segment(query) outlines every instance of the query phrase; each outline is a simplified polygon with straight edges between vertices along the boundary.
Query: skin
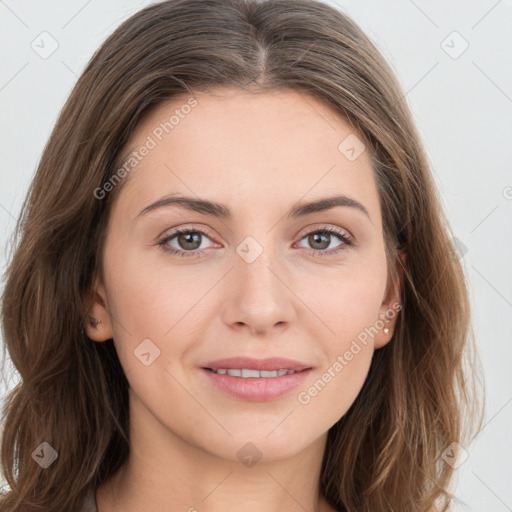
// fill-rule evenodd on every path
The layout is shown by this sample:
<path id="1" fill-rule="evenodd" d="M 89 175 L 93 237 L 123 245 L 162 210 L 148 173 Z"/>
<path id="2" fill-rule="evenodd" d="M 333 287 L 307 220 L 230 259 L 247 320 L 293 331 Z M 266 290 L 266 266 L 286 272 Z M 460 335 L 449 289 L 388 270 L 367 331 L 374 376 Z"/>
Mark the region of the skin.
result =
<path id="1" fill-rule="evenodd" d="M 99 343 L 112 337 L 130 386 L 130 425 L 131 453 L 128 463 L 96 492 L 100 512 L 153 510 L 210 511 L 333 511 L 319 492 L 320 470 L 328 429 L 346 413 L 365 381 L 373 353 L 391 340 L 396 317 L 386 322 L 388 333 L 381 329 L 307 404 L 300 403 L 297 395 L 311 387 L 350 347 L 356 337 L 398 303 L 400 282 L 388 280 L 379 197 L 366 150 L 352 162 L 337 147 L 354 130 L 344 119 L 313 98 L 290 90 L 257 94 L 226 88 L 194 95 L 199 104 L 130 172 L 111 210 L 103 253 L 104 282 L 96 278 L 90 315 L 100 320 L 98 326 L 86 325 L 88 336 Z M 305 383 L 283 397 L 265 402 L 251 402 L 231 397 L 213 387 L 198 367 L 207 361 L 241 355 L 258 358 L 281 356 L 308 363 L 313 368 Z M 136 217 L 143 208 L 171 192 L 223 203 L 233 211 L 233 219 L 223 219 L 170 205 Z M 362 203 L 370 216 L 353 207 L 340 206 L 300 218 L 285 218 L 285 214 L 296 201 L 306 202 L 330 196 L 340 192 Z M 140 148 L 155 128 L 188 100 L 185 96 L 162 104 L 138 126 L 127 148 Z M 198 248 L 199 257 L 181 257 L 166 253 L 158 243 L 160 237 L 186 225 L 208 231 L 195 245 L 176 237 L 166 245 L 184 252 Z M 252 236 L 264 251 L 249 264 L 235 250 L 247 236 Z M 160 350 L 160 356 L 146 367 L 133 352 L 147 338 Z M 347 246 L 334 234 L 319 242 L 307 236 L 328 226 L 350 235 L 355 245 Z M 247 468 L 236 453 L 250 441 L 262 455 L 256 464 Z M 319 258 L 321 252 L 341 246 L 341 251 Z"/>

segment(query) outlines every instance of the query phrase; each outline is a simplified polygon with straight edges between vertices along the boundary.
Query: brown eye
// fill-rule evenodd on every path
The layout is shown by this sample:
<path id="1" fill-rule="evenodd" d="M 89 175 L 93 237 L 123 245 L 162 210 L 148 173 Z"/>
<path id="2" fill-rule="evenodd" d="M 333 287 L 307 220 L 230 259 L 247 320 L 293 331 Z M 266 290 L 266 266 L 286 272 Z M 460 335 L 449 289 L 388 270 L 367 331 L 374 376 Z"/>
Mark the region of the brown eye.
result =
<path id="1" fill-rule="evenodd" d="M 348 233 L 332 228 L 324 228 L 313 231 L 305 235 L 301 240 L 305 240 L 312 252 L 314 256 L 328 256 L 343 250 L 347 247 L 353 245 L 352 239 Z M 331 246 L 332 241 L 337 239 L 341 242 L 336 245 Z"/>
<path id="2" fill-rule="evenodd" d="M 313 249 L 318 250 L 322 250 L 327 249 L 330 244 L 331 235 L 321 232 L 308 235 L 308 241 Z"/>
<path id="3" fill-rule="evenodd" d="M 189 256 L 196 257 L 206 248 L 202 243 L 205 240 L 211 240 L 208 234 L 199 229 L 192 228 L 176 229 L 174 232 L 162 238 L 157 244 L 166 252 L 185 257 Z"/>
<path id="4" fill-rule="evenodd" d="M 182 232 L 175 237 L 180 247 L 185 250 L 194 250 L 199 248 L 201 244 L 201 240 L 202 234 L 195 232 Z"/>

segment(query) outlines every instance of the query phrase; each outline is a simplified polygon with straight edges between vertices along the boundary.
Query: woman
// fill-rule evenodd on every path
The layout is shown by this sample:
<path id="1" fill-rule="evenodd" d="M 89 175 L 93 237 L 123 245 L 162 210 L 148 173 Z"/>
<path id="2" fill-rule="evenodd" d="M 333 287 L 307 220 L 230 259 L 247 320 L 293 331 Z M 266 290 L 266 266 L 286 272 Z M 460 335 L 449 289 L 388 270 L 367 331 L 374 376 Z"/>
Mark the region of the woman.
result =
<path id="1" fill-rule="evenodd" d="M 388 65 L 360 28 L 340 12 L 317 1 L 172 0 L 147 7 L 122 24 L 92 57 L 61 113 L 43 155 L 18 224 L 16 250 L 9 266 L 3 300 L 3 339 L 22 380 L 6 401 L 1 463 L 10 490 L 0 498 L 2 511 L 96 510 L 100 512 L 154 510 L 421 511 L 446 510 L 450 502 L 449 485 L 458 448 L 470 432 L 461 426 L 474 412 L 462 361 L 471 332 L 467 291 L 423 149 L 402 92 Z"/>

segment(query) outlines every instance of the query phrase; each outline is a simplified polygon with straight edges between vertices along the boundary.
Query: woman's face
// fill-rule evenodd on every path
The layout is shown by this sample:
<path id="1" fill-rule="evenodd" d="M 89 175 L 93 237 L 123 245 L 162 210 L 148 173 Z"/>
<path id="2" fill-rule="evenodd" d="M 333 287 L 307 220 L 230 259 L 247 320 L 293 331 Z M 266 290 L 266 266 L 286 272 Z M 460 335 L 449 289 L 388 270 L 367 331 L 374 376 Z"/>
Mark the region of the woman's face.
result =
<path id="1" fill-rule="evenodd" d="M 138 152 L 119 175 L 125 182 L 111 210 L 104 248 L 104 282 L 96 282 L 96 301 L 90 314 L 103 320 L 96 328 L 88 327 L 88 335 L 99 342 L 112 337 L 130 386 L 130 413 L 133 421 L 157 424 L 166 433 L 218 457 L 234 460 L 254 456 L 269 460 L 292 456 L 320 439 L 353 403 L 365 380 L 374 350 L 390 341 L 396 316 L 397 290 L 388 281 L 379 199 L 367 152 L 360 137 L 348 123 L 314 98 L 293 91 L 253 94 L 233 89 L 219 89 L 213 94 L 201 93 L 162 104 L 141 123 L 125 150 Z M 295 374 L 268 373 L 279 369 L 296 369 Z M 252 358 L 244 361 L 218 361 L 241 357 Z M 393 320 L 381 322 L 386 313 Z M 236 369 L 250 370 L 238 376 Z M 271 360 L 285 357 L 293 362 Z M 185 228 L 190 233 L 175 234 Z"/>

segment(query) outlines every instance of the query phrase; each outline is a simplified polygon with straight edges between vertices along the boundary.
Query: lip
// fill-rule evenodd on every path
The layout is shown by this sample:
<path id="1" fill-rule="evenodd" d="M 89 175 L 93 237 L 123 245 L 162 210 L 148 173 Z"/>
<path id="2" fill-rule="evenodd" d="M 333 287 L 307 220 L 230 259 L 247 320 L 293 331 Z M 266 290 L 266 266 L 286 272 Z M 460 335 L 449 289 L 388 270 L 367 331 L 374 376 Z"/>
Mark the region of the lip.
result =
<path id="1" fill-rule="evenodd" d="M 263 402 L 277 399 L 289 393 L 303 382 L 312 371 L 312 367 L 303 363 L 284 358 L 278 358 L 256 359 L 244 357 L 236 357 L 209 362 L 201 366 L 201 373 L 218 389 L 230 396 L 247 401 Z M 296 373 L 280 376 L 264 378 L 246 378 L 233 376 L 226 374 L 221 375 L 213 372 L 211 368 L 216 369 L 222 368 L 229 369 L 255 369 L 271 371 L 282 369 L 294 370 Z"/>
<path id="2" fill-rule="evenodd" d="M 250 369 L 272 371 L 282 369 L 294 370 L 298 372 L 312 367 L 310 365 L 286 358 L 276 357 L 261 359 L 246 357 L 232 357 L 209 362 L 201 365 L 202 368 L 219 369 L 219 368 L 232 369 Z"/>

